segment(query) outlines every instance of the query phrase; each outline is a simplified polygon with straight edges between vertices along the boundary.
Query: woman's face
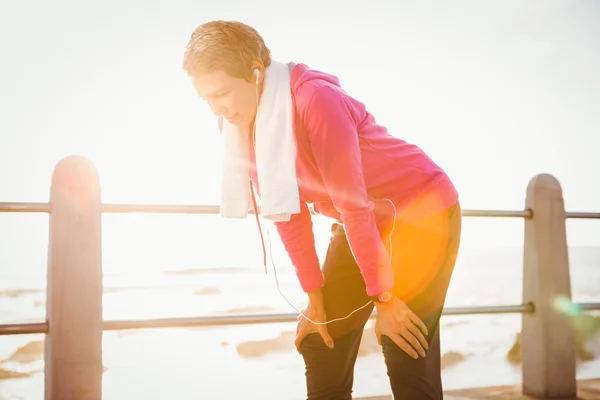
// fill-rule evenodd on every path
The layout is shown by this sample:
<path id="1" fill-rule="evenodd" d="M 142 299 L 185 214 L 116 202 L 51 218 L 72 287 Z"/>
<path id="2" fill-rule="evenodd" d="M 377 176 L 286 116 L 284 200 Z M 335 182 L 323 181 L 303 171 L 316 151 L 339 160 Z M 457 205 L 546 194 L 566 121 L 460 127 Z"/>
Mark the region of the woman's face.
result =
<path id="1" fill-rule="evenodd" d="M 191 76 L 192 82 L 199 96 L 207 102 L 213 113 L 217 116 L 222 116 L 230 123 L 238 127 L 245 128 L 252 124 L 255 118 L 257 107 L 257 85 L 244 79 L 231 76 L 223 70 L 216 70 L 216 71 L 204 74 L 200 74 Z"/>

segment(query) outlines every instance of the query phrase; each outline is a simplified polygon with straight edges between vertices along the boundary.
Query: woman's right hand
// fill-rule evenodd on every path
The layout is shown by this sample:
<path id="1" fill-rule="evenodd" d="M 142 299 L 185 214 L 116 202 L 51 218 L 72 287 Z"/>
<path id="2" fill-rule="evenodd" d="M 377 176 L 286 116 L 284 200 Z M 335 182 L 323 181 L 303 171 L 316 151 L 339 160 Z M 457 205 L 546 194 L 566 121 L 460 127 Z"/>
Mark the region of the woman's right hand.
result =
<path id="1" fill-rule="evenodd" d="M 320 290 L 313 292 L 309 293 L 309 301 L 307 306 L 298 317 L 298 323 L 296 331 L 295 344 L 297 350 L 301 355 L 301 343 L 306 336 L 311 333 L 318 332 L 321 336 L 324 342 L 329 348 L 333 349 L 334 343 L 327 330 L 327 324 L 314 324 L 307 319 L 306 317 L 315 322 L 327 322 L 322 294 Z"/>

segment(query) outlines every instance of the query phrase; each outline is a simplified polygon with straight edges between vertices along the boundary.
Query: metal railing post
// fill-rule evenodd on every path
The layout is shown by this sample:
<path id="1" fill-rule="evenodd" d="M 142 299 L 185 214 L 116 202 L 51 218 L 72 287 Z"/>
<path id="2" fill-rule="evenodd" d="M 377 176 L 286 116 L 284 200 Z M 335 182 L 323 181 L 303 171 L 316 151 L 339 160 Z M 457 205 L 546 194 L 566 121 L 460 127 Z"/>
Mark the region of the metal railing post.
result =
<path id="1" fill-rule="evenodd" d="M 91 162 L 80 156 L 70 156 L 63 159 L 57 164 L 52 177 L 50 208 L 47 291 L 47 316 L 49 329 L 45 342 L 45 400 L 75 399 L 82 400 L 100 400 L 102 396 L 102 334 L 103 328 L 102 297 L 101 202 L 99 178 L 95 168 Z"/>
<path id="2" fill-rule="evenodd" d="M 547 174 L 540 174 L 531 180 L 527 189 L 526 208 L 533 210 L 533 218 L 525 220 L 523 272 L 523 303 L 533 302 L 535 312 L 522 314 L 522 381 L 523 393 L 533 397 L 551 399 L 576 397 L 576 365 L 574 331 L 568 316 L 557 307 L 557 302 L 564 301 L 568 303 L 571 299 L 571 291 L 567 240 L 566 235 L 566 216 L 561 186 L 556 178 Z"/>

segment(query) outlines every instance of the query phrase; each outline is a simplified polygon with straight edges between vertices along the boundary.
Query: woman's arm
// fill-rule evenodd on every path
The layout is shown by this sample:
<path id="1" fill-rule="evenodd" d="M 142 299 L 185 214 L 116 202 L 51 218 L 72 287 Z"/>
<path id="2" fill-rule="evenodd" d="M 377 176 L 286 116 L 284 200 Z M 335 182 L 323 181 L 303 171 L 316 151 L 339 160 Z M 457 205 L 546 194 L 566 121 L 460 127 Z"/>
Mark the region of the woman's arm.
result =
<path id="1" fill-rule="evenodd" d="M 311 214 L 306 203 L 301 200 L 301 212 L 298 214 L 292 214 L 290 220 L 285 222 L 275 222 L 279 234 L 286 250 L 295 268 L 296 273 L 303 291 L 309 294 L 321 288 L 323 284 L 323 277 L 317 253 L 316 252 Z"/>
<path id="2" fill-rule="evenodd" d="M 329 86 L 321 86 L 312 93 L 308 104 L 303 111 L 303 120 L 305 128 L 308 132 L 311 148 L 327 191 L 334 205 L 341 215 L 350 247 L 360 269 L 366 284 L 367 294 L 371 296 L 393 288 L 393 277 L 389 257 L 379 233 L 373 212 L 374 204 L 368 197 L 364 179 L 357 127 L 350 105 L 346 101 L 340 88 Z"/>

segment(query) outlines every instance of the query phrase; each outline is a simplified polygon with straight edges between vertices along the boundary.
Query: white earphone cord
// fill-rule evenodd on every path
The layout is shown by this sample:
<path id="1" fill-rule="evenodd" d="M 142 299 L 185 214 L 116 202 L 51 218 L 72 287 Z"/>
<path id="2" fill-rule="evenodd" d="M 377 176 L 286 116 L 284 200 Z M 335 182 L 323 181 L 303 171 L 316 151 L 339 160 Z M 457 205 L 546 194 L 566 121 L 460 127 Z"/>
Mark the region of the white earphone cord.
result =
<path id="1" fill-rule="evenodd" d="M 267 234 L 269 241 L 269 256 L 273 269 L 277 289 L 280 294 L 288 304 L 304 318 L 315 325 L 326 325 L 330 323 L 347 319 L 355 313 L 365 308 L 371 304 L 372 300 L 352 311 L 347 316 L 323 322 L 318 322 L 314 321 L 305 315 L 302 311 L 295 307 L 283 293 L 280 288 L 275 263 L 272 254 L 272 243 L 269 229 L 267 229 Z M 394 210 L 394 216 L 392 228 L 389 237 L 389 259 L 392 260 L 392 237 L 394 232 L 397 215 L 396 207 L 390 199 L 386 198 L 385 200 L 389 201 Z M 256 68 L 254 72 L 256 79 L 256 99 L 257 109 L 258 111 L 259 97 L 259 83 L 260 71 Z M 253 147 L 256 155 L 256 118 L 253 127 Z M 261 229 L 260 224 L 258 229 Z"/>

